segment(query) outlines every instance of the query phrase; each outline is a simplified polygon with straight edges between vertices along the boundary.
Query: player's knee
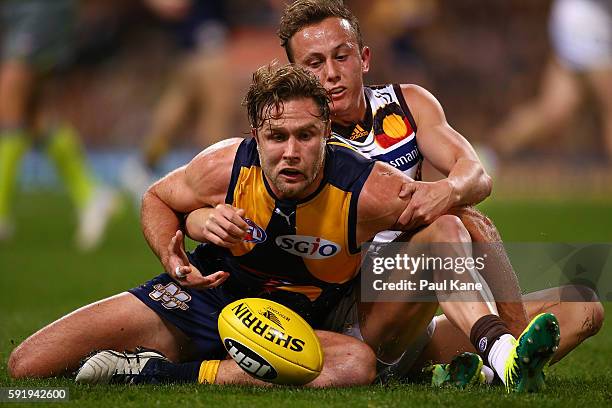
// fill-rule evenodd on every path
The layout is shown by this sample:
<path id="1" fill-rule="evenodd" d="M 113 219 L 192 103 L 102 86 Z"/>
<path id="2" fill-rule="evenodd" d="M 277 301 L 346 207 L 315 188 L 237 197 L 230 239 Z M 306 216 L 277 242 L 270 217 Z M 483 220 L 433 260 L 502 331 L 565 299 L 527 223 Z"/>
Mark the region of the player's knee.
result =
<path id="1" fill-rule="evenodd" d="M 462 207 L 453 212 L 458 216 L 466 226 L 474 242 L 501 242 L 501 236 L 491 219 L 475 208 L 470 206 Z"/>
<path id="2" fill-rule="evenodd" d="M 442 215 L 431 224 L 433 237 L 433 242 L 449 242 L 454 243 L 467 242 L 471 242 L 470 234 L 469 234 L 464 225 L 458 217 L 453 215 Z"/>
<path id="3" fill-rule="evenodd" d="M 593 336 L 599 332 L 603 324 L 605 312 L 603 307 L 595 291 L 589 287 L 581 285 L 569 285 L 563 288 L 564 291 L 570 291 L 572 297 L 583 300 L 580 302 L 574 302 L 568 303 L 573 305 L 577 309 L 573 312 L 582 317 L 581 329 L 583 339 Z"/>
<path id="4" fill-rule="evenodd" d="M 599 300 L 595 292 L 591 289 L 586 287 L 582 289 L 593 293 L 588 302 L 584 303 L 585 313 L 583 328 L 585 337 L 589 337 L 593 336 L 599 332 L 603 324 L 605 314 L 603 305 Z"/>
<path id="5" fill-rule="evenodd" d="M 597 334 L 602 327 L 605 317 L 604 307 L 600 301 L 595 301 L 597 302 L 592 302 L 592 306 L 593 312 L 592 311 L 593 322 L 593 326 L 591 336 Z"/>
<path id="6" fill-rule="evenodd" d="M 348 355 L 349 364 L 356 368 L 352 379 L 351 380 L 351 385 L 367 385 L 372 383 L 376 376 L 376 356 L 370 347 L 363 342 L 355 340 L 354 344 L 349 348 L 351 349 Z"/>
<path id="7" fill-rule="evenodd" d="M 353 338 L 349 338 L 344 344 L 342 348 L 343 351 L 341 359 L 335 367 L 342 369 L 344 379 L 339 379 L 339 385 L 354 386 L 371 384 L 374 380 L 376 376 L 376 356 L 370 347 L 363 342 Z"/>

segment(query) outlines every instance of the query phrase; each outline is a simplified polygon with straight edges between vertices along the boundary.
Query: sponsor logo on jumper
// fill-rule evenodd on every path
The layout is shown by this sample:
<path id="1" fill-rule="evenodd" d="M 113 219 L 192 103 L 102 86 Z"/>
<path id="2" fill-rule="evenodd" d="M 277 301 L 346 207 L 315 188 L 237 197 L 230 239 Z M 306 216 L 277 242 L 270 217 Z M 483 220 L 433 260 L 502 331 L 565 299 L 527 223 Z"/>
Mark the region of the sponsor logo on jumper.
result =
<path id="1" fill-rule="evenodd" d="M 243 240 L 247 242 L 256 243 L 256 244 L 265 242 L 267 238 L 267 235 L 264 229 L 260 227 L 253 221 L 248 218 L 244 218 L 245 222 L 250 226 L 247 229 L 247 234 Z"/>
<path id="2" fill-rule="evenodd" d="M 294 255 L 310 259 L 326 259 L 334 256 L 340 251 L 341 247 L 340 245 L 334 242 L 317 237 L 298 235 L 283 235 L 277 237 L 275 241 L 278 247 Z"/>
<path id="3" fill-rule="evenodd" d="M 403 145 L 385 153 L 373 156 L 371 158 L 388 163 L 401 171 L 405 171 L 416 165 L 421 159 L 421 155 L 417 147 L 416 138 L 413 138 Z"/>
<path id="4" fill-rule="evenodd" d="M 155 301 L 161 302 L 162 305 L 167 309 L 174 309 L 178 308 L 182 310 L 186 310 L 190 307 L 186 304 L 192 299 L 190 295 L 182 290 L 176 283 L 168 283 L 167 285 L 157 284 L 153 286 L 154 290 L 149 293 L 149 297 Z"/>

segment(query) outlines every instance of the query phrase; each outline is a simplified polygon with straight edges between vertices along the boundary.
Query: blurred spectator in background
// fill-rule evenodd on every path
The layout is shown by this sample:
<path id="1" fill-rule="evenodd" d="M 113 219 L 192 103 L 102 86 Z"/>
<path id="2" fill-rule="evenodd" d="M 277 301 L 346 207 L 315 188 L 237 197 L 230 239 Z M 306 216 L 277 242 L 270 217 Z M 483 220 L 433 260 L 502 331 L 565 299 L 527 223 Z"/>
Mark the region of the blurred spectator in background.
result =
<path id="1" fill-rule="evenodd" d="M 215 1 L 175 0 L 144 0 L 150 9 L 165 22 L 169 23 L 179 47 L 183 50 L 182 55 L 178 57 L 172 77 L 155 110 L 150 131 L 143 140 L 142 158 L 128 161 L 122 171 L 121 179 L 124 186 L 131 192 L 138 203 L 146 189 L 160 172 L 161 161 L 171 148 L 171 143 L 179 137 L 186 127 L 193 123 L 193 139 L 197 148 L 201 149 L 227 137 L 235 137 L 249 130 L 240 106 L 241 98 L 250 80 L 250 75 L 257 67 L 283 55 L 276 39 L 274 29 L 278 11 L 282 5 L 282 1 L 242 0 Z"/>
<path id="2" fill-rule="evenodd" d="M 424 63 L 422 52 L 417 43 L 419 35 L 432 24 L 438 13 L 438 0 L 378 0 L 373 2 L 369 0 L 349 0 L 344 2 L 355 14 L 359 19 L 364 38 L 368 38 L 368 43 L 376 60 L 385 62 L 373 65 L 368 75 L 370 83 L 384 83 L 392 81 L 398 77 L 410 78 L 410 82 L 424 86 L 428 81 L 427 69 Z"/>
<path id="3" fill-rule="evenodd" d="M 92 249 L 100 242 L 110 217 L 117 206 L 118 197 L 113 191 L 99 184 L 94 178 L 88 166 L 75 129 L 55 114 L 40 115 L 37 104 L 42 82 L 51 72 L 57 74 L 66 68 L 73 56 L 77 7 L 76 0 L 0 0 L 1 61 L 0 70 L 0 240 L 11 238 L 14 228 L 11 207 L 21 160 L 25 152 L 33 145 L 42 148 L 56 166 L 59 176 L 63 179 L 78 214 L 77 246 L 84 250 Z"/>
<path id="4" fill-rule="evenodd" d="M 605 149 L 608 161 L 612 162 L 612 0 L 556 0 L 553 5 L 550 16 L 549 27 L 554 53 L 546 67 L 538 96 L 533 100 L 518 106 L 494 132 L 493 147 L 501 156 L 509 156 L 519 151 L 537 139 L 546 136 L 553 136 L 572 123 L 579 105 L 584 101 L 587 89 L 592 93 L 601 112 Z"/>

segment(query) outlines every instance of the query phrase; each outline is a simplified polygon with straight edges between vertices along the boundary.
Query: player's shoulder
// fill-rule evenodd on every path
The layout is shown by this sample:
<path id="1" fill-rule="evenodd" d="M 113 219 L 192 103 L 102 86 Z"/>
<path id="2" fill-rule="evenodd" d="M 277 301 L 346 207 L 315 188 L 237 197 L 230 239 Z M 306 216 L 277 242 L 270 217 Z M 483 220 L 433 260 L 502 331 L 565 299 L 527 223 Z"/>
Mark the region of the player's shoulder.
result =
<path id="1" fill-rule="evenodd" d="M 411 99 L 423 99 L 436 100 L 435 96 L 429 91 L 425 88 L 419 85 L 406 83 L 407 84 L 399 84 L 398 86 L 402 93 L 404 98 Z"/>
<path id="2" fill-rule="evenodd" d="M 432 118 L 436 120 L 445 118 L 442 106 L 435 96 L 429 91 L 423 87 L 415 84 L 400 84 L 399 88 L 405 101 L 412 111 L 416 121 L 420 123 L 419 118 Z"/>
<path id="3" fill-rule="evenodd" d="M 187 166 L 185 171 L 189 182 L 197 185 L 205 177 L 208 183 L 217 179 L 222 184 L 229 183 L 229 179 L 231 174 L 235 158 L 240 147 L 244 144 L 246 140 L 241 138 L 231 138 L 216 143 L 208 147 L 199 153 Z"/>

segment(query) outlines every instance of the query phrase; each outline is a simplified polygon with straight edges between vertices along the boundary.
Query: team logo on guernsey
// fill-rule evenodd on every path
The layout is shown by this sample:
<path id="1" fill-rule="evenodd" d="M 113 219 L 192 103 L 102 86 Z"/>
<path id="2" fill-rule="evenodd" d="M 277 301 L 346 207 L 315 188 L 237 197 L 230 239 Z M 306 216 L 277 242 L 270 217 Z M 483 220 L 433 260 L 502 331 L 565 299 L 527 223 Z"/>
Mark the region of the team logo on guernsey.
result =
<path id="1" fill-rule="evenodd" d="M 294 255 L 310 259 L 326 259 L 334 256 L 340 251 L 341 247 L 340 245 L 334 242 L 317 237 L 298 235 L 283 235 L 276 238 L 275 242 L 278 247 Z"/>
<path id="2" fill-rule="evenodd" d="M 247 230 L 247 234 L 243 240 L 244 241 L 252 243 L 256 243 L 256 244 L 265 242 L 267 238 L 267 234 L 266 234 L 265 230 L 260 227 L 254 222 L 248 218 L 244 218 L 245 221 L 249 226 Z"/>
<path id="3" fill-rule="evenodd" d="M 174 283 L 170 283 L 166 285 L 158 284 L 154 285 L 154 290 L 148 294 L 150 298 L 161 303 L 166 309 L 177 309 L 186 310 L 190 307 L 186 304 L 191 300 L 191 296 Z"/>
<path id="4" fill-rule="evenodd" d="M 414 132 L 408 120 L 403 113 L 402 109 L 396 102 L 392 102 L 378 109 L 373 119 L 373 127 L 376 143 L 383 148 L 387 148 L 394 145 L 404 139 L 408 137 Z"/>

